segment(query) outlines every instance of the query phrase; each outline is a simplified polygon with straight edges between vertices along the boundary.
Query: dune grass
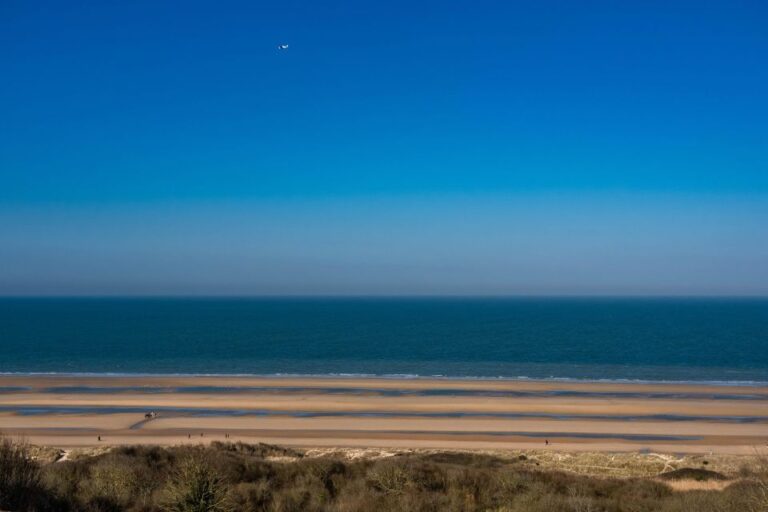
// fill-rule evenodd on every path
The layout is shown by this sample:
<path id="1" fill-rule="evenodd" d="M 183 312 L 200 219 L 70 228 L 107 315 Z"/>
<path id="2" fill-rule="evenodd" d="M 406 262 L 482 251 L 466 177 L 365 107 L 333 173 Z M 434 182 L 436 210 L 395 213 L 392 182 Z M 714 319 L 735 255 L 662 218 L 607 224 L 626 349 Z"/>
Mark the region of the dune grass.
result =
<path id="1" fill-rule="evenodd" d="M 231 443 L 166 448 L 147 446 L 121 447 L 60 462 L 37 462 L 28 446 L 5 439 L 0 444 L 0 509 L 13 511 L 164 512 L 328 511 L 333 512 L 371 511 L 604 512 L 688 511 L 703 512 L 768 512 L 768 471 L 749 470 L 737 475 L 716 475 L 717 486 L 708 487 L 679 485 L 680 479 L 672 481 L 676 489 L 657 477 L 588 476 L 538 466 L 522 454 L 511 457 L 466 453 L 411 453 L 378 458 L 343 459 L 335 455 L 307 457 L 300 452 L 267 445 Z M 678 471 L 675 475 L 695 474 L 701 481 L 713 476 L 704 471 Z"/>

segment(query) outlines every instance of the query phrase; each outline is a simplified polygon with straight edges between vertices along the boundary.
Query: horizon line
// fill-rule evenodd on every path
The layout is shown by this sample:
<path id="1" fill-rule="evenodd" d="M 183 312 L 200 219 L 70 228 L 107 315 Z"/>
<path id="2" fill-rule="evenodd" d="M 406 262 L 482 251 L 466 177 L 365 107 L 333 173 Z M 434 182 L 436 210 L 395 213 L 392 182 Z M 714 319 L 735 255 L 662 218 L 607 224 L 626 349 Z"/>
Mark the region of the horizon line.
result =
<path id="1" fill-rule="evenodd" d="M 190 300 L 223 299 L 383 299 L 598 299 L 602 298 L 609 299 L 768 299 L 768 294 L 52 294 L 26 295 L 0 294 L 0 300 L 15 299 L 186 299 Z"/>

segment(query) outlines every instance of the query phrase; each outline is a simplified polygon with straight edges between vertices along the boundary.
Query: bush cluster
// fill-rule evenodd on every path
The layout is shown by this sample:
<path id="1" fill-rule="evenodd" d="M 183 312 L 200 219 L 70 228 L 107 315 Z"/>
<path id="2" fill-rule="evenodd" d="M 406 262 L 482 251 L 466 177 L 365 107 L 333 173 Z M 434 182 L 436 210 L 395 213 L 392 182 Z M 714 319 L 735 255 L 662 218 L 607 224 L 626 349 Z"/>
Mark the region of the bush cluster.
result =
<path id="1" fill-rule="evenodd" d="M 655 479 L 614 479 L 589 477 L 539 469 L 521 460 L 509 460 L 483 455 L 441 453 L 405 455 L 375 460 L 346 461 L 333 458 L 302 458 L 299 453 L 266 445 L 214 443 L 209 446 L 163 448 L 142 446 L 117 448 L 101 455 L 40 465 L 32 460 L 25 445 L 3 440 L 0 444 L 0 510 L 27 512 L 321 512 L 393 511 L 572 512 L 716 512 L 767 512 L 764 482 L 754 477 L 746 478 L 721 491 L 699 491 L 677 492 Z M 295 457 L 292 461 L 270 461 L 269 456 Z"/>

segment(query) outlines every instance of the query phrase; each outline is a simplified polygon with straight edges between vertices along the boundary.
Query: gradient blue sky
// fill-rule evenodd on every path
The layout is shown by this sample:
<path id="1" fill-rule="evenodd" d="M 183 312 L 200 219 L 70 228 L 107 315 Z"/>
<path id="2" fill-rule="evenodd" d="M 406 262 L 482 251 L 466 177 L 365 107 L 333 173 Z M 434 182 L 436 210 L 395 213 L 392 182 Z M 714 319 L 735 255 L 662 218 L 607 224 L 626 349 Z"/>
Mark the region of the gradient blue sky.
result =
<path id="1" fill-rule="evenodd" d="M 312 2 L 85 1 L 71 2 L 4 0 L 0 12 L 0 295 L 75 294 L 580 294 L 767 295 L 768 286 L 768 4 L 762 1 Z"/>

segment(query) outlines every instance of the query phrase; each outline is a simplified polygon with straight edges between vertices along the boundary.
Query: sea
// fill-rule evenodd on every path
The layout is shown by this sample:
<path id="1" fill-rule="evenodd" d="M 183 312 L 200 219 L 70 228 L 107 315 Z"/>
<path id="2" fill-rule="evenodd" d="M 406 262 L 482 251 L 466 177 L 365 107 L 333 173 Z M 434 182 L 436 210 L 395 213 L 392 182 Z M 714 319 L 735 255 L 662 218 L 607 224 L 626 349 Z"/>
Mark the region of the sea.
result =
<path id="1" fill-rule="evenodd" d="M 0 372 L 14 374 L 125 374 L 319 376 L 374 376 L 398 378 L 528 379 L 726 383 L 764 385 L 768 382 L 768 299 L 650 298 L 100 298 L 0 298 Z"/>

